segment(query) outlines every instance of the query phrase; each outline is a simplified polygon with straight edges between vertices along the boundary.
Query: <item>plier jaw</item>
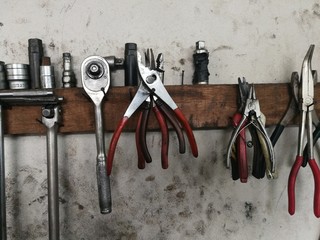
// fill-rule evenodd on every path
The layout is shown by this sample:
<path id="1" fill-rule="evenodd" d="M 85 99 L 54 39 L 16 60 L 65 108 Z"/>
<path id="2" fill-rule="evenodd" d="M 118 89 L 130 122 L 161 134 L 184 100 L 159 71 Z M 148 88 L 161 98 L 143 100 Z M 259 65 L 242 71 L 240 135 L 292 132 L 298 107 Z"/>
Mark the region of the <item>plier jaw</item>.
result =
<path id="1" fill-rule="evenodd" d="M 164 102 L 172 109 L 174 110 L 178 108 L 174 101 L 173 100 L 170 96 L 165 88 L 157 71 L 156 70 L 152 70 L 144 65 L 142 62 L 141 54 L 139 52 L 137 53 L 138 63 L 139 72 L 141 79 L 142 83 L 140 84 L 144 84 L 147 89 L 152 93 L 162 100 Z"/>
<path id="2" fill-rule="evenodd" d="M 314 87 L 315 81 L 314 76 L 311 65 L 311 62 L 314 50 L 315 45 L 311 45 L 309 48 L 307 53 L 303 61 L 301 73 L 301 83 L 300 81 L 301 87 L 301 110 L 305 111 L 309 110 L 309 111 L 314 109 Z"/>

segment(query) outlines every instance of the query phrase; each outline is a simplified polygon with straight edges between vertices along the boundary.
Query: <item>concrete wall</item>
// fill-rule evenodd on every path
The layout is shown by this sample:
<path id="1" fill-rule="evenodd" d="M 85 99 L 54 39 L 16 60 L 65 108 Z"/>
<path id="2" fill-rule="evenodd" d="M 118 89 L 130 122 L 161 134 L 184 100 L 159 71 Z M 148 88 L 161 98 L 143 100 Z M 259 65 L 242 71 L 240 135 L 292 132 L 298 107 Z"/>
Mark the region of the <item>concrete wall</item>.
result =
<path id="1" fill-rule="evenodd" d="M 170 165 L 168 170 L 162 170 L 159 158 L 161 138 L 159 133 L 150 133 L 148 137 L 150 151 L 155 161 L 142 171 L 137 169 L 134 133 L 125 133 L 120 139 L 116 153 L 112 177 L 113 211 L 110 215 L 99 215 L 95 171 L 95 142 L 93 134 L 59 135 L 60 215 L 61 239 L 256 239 L 319 239 L 320 224 L 313 214 L 313 181 L 310 169 L 301 170 L 297 184 L 297 212 L 292 218 L 287 212 L 287 178 L 296 153 L 297 137 L 297 127 L 285 129 L 276 147 L 279 179 L 273 181 L 250 178 L 247 184 L 231 181 L 229 170 L 225 170 L 224 157 L 231 129 L 203 131 L 194 131 L 199 147 L 199 159 L 194 159 L 188 150 L 187 154 L 181 156 L 177 150 L 177 139 L 173 133 L 170 137 Z M 292 71 L 300 71 L 302 60 L 311 42 L 316 45 L 313 63 L 313 69 L 319 69 L 320 59 L 320 1 L 278 1 L 274 0 L 262 1 L 255 0 L 243 1 L 228 0 L 184 1 L 163 0 L 159 1 L 144 0 L 128 1 L 90 1 L 36 0 L 32 1 L 2 0 L 0 10 L 0 59 L 6 62 L 27 62 L 27 39 L 37 37 L 44 41 L 46 54 L 51 57 L 56 69 L 60 87 L 62 52 L 70 51 L 74 57 L 74 65 L 79 82 L 80 64 L 85 57 L 95 54 L 123 56 L 125 42 L 136 42 L 141 52 L 151 46 L 156 53 L 163 52 L 165 59 L 165 84 L 181 84 L 181 70 L 185 70 L 185 83 L 190 85 L 193 73 L 192 56 L 196 41 L 205 39 L 210 55 L 210 84 L 235 83 L 238 76 L 246 76 L 249 82 L 262 83 L 273 83 L 288 82 Z M 46 149 L 44 136 L 6 136 L 5 141 L 8 229 L 9 239 L 47 239 L 47 229 Z M 123 73 L 119 71 L 113 75 L 112 85 L 123 85 Z M 111 133 L 107 133 L 106 144 L 110 141 Z"/>

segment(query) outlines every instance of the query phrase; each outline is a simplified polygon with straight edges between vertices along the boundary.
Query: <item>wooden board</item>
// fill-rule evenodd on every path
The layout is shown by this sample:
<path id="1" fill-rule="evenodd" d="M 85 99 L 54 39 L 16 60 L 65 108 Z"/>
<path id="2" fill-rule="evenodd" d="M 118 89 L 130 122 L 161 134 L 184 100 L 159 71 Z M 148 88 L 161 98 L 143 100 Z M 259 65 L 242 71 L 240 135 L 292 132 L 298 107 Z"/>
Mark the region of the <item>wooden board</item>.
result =
<path id="1" fill-rule="evenodd" d="M 176 103 L 182 110 L 193 129 L 213 129 L 229 127 L 231 118 L 237 109 L 237 85 L 186 85 L 182 86 L 165 86 Z M 77 133 L 94 132 L 94 105 L 86 95 L 82 88 L 73 88 L 69 89 L 56 89 L 54 93 L 65 98 L 62 104 L 62 125 L 59 130 L 62 133 Z M 287 108 L 289 100 L 289 84 L 257 84 L 255 86 L 257 97 L 260 102 L 261 111 L 266 115 L 267 121 L 267 125 L 275 125 L 281 118 Z M 36 120 L 41 118 L 41 107 L 37 106 L 14 106 L 4 110 L 4 126 L 6 134 L 45 134 L 46 128 Z M 136 88 L 132 87 L 113 87 L 108 92 L 103 106 L 104 124 L 106 131 L 113 131 L 126 109 L 135 93 Z M 137 119 L 137 113 L 129 121 L 125 131 L 134 131 Z M 152 113 L 151 115 L 149 128 L 152 130 L 158 130 L 158 125 Z M 318 85 L 315 90 L 316 101 L 320 101 L 320 88 Z M 316 110 L 320 113 L 320 104 L 316 105 Z"/>

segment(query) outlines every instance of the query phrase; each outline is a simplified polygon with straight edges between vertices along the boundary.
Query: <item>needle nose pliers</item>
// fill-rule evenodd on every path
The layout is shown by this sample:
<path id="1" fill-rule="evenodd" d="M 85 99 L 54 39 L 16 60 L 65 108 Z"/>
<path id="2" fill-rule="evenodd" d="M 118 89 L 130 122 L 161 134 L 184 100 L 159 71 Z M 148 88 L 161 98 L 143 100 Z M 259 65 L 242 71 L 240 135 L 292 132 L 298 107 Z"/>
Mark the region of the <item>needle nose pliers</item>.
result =
<path id="1" fill-rule="evenodd" d="M 308 159 L 308 163 L 312 171 L 314 179 L 314 215 L 319 218 L 320 216 L 320 171 L 314 157 L 313 143 L 312 124 L 312 114 L 314 110 L 314 88 L 315 78 L 316 74 L 314 74 L 311 68 L 311 62 L 314 49 L 314 45 L 311 45 L 304 59 L 302 64 L 301 77 L 299 87 L 299 96 L 300 118 L 299 133 L 298 150 L 297 154 L 296 159 L 291 169 L 288 181 L 288 211 L 292 216 L 295 212 L 295 188 L 296 178 L 300 168 L 303 163 L 303 147 L 305 128 L 307 128 L 307 137 Z"/>
<path id="2" fill-rule="evenodd" d="M 173 116 L 175 117 L 185 131 L 190 144 L 193 156 L 196 157 L 198 156 L 198 150 L 197 146 L 196 141 L 191 128 L 187 120 L 180 109 L 173 100 L 165 88 L 163 84 L 159 75 L 158 71 L 151 69 L 143 64 L 140 53 L 138 51 L 137 55 L 138 59 L 138 66 L 139 74 L 141 79 L 138 90 L 127 109 L 119 123 L 112 137 L 110 144 L 108 153 L 107 168 L 107 174 L 110 175 L 112 170 L 112 166 L 115 153 L 116 146 L 122 131 L 129 119 L 139 108 L 148 98 L 157 98 L 153 101 L 159 108 L 163 110 L 164 108 L 171 111 Z M 141 133 L 138 137 L 143 137 Z M 161 106 L 165 106 L 162 108 Z M 163 113 L 164 111 L 160 112 Z"/>

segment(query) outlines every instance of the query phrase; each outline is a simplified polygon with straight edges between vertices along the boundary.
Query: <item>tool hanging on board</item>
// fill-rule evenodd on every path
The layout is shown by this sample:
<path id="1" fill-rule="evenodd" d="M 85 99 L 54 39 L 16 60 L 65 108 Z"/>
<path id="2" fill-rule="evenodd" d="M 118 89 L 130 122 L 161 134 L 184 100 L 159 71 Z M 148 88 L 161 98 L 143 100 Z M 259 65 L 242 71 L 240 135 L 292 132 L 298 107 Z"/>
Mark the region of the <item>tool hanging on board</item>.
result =
<path id="1" fill-rule="evenodd" d="M 293 72 L 291 76 L 290 88 L 290 92 L 291 98 L 287 109 L 285 113 L 280 121 L 276 126 L 270 138 L 274 146 L 276 144 L 284 129 L 300 112 L 299 107 L 299 89 L 300 81 L 298 72 Z M 312 111 L 312 121 L 315 128 L 313 135 L 313 144 L 315 145 L 318 140 L 320 136 L 320 122 L 318 117 L 315 111 Z M 303 160 L 302 167 L 306 167 L 308 160 L 308 148 L 307 143 L 304 148 L 303 155 Z M 317 71 L 311 70 L 314 81 L 315 85 L 317 81 Z"/>
<path id="2" fill-rule="evenodd" d="M 3 110 L 4 107 L 9 106 L 32 105 L 30 106 L 41 105 L 47 108 L 50 106 L 57 106 L 64 99 L 63 98 L 55 96 L 52 90 L 42 90 L 38 89 L 36 90 L 2 90 L 0 93 L 0 205 L 1 227 L 0 231 L 2 240 L 7 240 L 6 219 L 6 205 L 5 182 L 5 170 L 4 147 Z M 56 138 L 56 132 L 51 131 L 48 134 L 47 142 L 48 178 L 48 206 L 49 228 L 49 240 L 60 239 L 55 236 L 59 236 L 59 206 L 57 205 L 59 197 L 57 189 L 58 185 L 56 151 L 56 145 L 52 144 L 57 140 L 51 141 Z M 46 115 L 48 118 L 48 123 L 55 119 L 55 115 Z M 42 117 L 43 123 L 45 123 L 45 119 Z M 49 111 L 42 111 L 42 113 L 46 113 Z"/>
<path id="3" fill-rule="evenodd" d="M 264 126 L 264 115 L 261 113 L 258 99 L 256 97 L 254 86 L 252 85 L 249 89 L 249 93 L 244 107 L 241 107 L 245 110 L 240 114 L 235 114 L 234 119 L 234 124 L 236 127 L 232 133 L 230 141 L 228 145 L 227 154 L 227 168 L 231 168 L 230 167 L 231 160 L 233 164 L 233 167 L 237 168 L 238 166 L 240 172 L 238 177 L 235 169 L 232 170 L 233 178 L 236 179 L 241 176 L 244 183 L 247 178 L 247 170 L 243 168 L 247 166 L 246 158 L 246 154 L 245 141 L 238 138 L 238 136 L 242 138 L 244 134 L 238 135 L 243 131 L 248 127 L 250 131 L 252 139 L 255 139 L 254 143 L 255 147 L 260 145 L 261 148 L 258 148 L 257 153 L 254 154 L 254 158 L 261 154 L 265 157 L 266 171 L 268 178 L 275 178 L 276 176 L 275 168 L 274 151 L 272 144 Z M 245 86 L 245 78 L 244 81 L 240 86 Z M 235 153 L 235 150 L 241 152 L 239 153 Z M 240 166 L 239 165 L 239 160 L 241 161 Z M 237 144 L 237 142 L 237 138 L 239 140 Z M 246 90 L 242 91 L 245 93 Z"/>
<path id="4" fill-rule="evenodd" d="M 61 123 L 61 110 L 59 104 L 53 105 L 45 105 L 42 109 L 42 123 L 46 126 L 47 130 L 46 140 L 47 144 L 47 173 L 48 195 L 48 208 L 49 240 L 56 240 L 60 239 L 59 213 L 59 195 L 58 172 L 57 135 L 58 129 Z M 62 99 L 58 100 L 62 102 Z"/>
<path id="5" fill-rule="evenodd" d="M 166 120 L 167 118 L 177 134 L 177 136 L 179 143 L 179 153 L 185 153 L 185 141 L 183 133 L 179 122 L 176 118 L 173 112 L 164 104 L 159 101 L 156 96 L 150 95 L 144 102 L 141 106 L 142 108 L 138 120 L 136 131 L 136 145 L 138 156 L 138 169 L 145 169 L 145 162 L 149 163 L 153 161 L 148 150 L 146 139 L 146 132 L 148 124 L 148 121 L 151 109 L 152 108 L 160 127 L 162 137 L 161 156 L 161 161 L 163 170 L 168 168 L 168 158 L 169 136 L 168 128 Z M 160 60 L 163 59 L 161 52 L 156 59 L 158 60 L 156 63 L 152 49 L 147 49 L 147 51 L 145 54 L 145 66 L 151 70 L 155 70 L 159 75 L 162 82 L 164 81 L 163 76 L 164 78 L 163 62 Z"/>
<path id="6" fill-rule="evenodd" d="M 44 57 L 43 56 L 42 61 L 40 68 L 40 84 L 42 89 L 50 89 L 55 88 L 55 83 L 54 68 L 51 64 L 51 61 L 49 57 Z"/>
<path id="7" fill-rule="evenodd" d="M 29 59 L 30 71 L 31 83 L 31 87 L 32 89 L 36 89 L 40 88 L 40 68 L 41 62 L 43 55 L 43 49 L 42 40 L 40 39 L 34 38 L 28 40 L 28 47 Z"/>
<path id="8" fill-rule="evenodd" d="M 72 58 L 70 53 L 66 52 L 64 53 L 63 54 L 63 65 L 62 80 L 62 84 L 63 88 L 69 88 L 76 87 L 76 78 L 73 70 L 72 69 Z"/>
<path id="9" fill-rule="evenodd" d="M 311 168 L 314 180 L 314 202 L 313 204 L 314 214 L 318 219 L 320 216 L 320 171 L 318 166 L 314 157 L 312 126 L 312 116 L 314 109 L 314 86 L 316 79 L 317 75 L 315 71 L 312 71 L 311 64 L 312 57 L 314 49 L 314 45 L 311 45 L 303 61 L 302 66 L 300 78 L 299 89 L 299 98 L 300 120 L 299 129 L 298 150 L 297 154 L 296 159 L 291 169 L 288 181 L 288 211 L 292 216 L 295 212 L 295 185 L 298 172 L 303 163 L 303 146 L 305 131 L 305 127 L 307 132 L 308 161 L 307 162 Z"/>
<path id="10" fill-rule="evenodd" d="M 232 147 L 231 163 L 232 175 L 233 180 L 240 179 L 241 182 L 247 182 L 248 176 L 247 150 L 246 147 L 246 134 L 244 130 L 239 132 L 239 134 L 236 139 L 236 143 Z M 238 112 L 234 114 L 233 119 L 233 127 L 237 127 L 242 117 L 242 113 L 244 110 L 249 93 L 250 87 L 246 81 L 244 77 L 242 82 L 240 78 L 238 78 L 239 100 L 239 105 Z M 245 121 L 241 127 L 244 128 L 248 121 Z"/>
<path id="11" fill-rule="evenodd" d="M 102 115 L 102 103 L 104 98 L 108 91 L 110 84 L 110 70 L 108 62 L 103 58 L 99 56 L 91 56 L 84 60 L 81 66 L 81 73 L 82 83 L 83 87 L 87 94 L 91 99 L 94 104 L 95 114 L 95 120 L 96 142 L 97 147 L 96 168 L 97 181 L 99 198 L 100 213 L 105 214 L 112 212 L 111 198 L 110 178 L 107 174 L 106 169 L 105 143 L 104 141 L 104 129 Z"/>
<path id="12" fill-rule="evenodd" d="M 193 84 L 208 84 L 209 82 L 209 76 L 210 74 L 208 70 L 208 66 L 209 60 L 208 61 L 209 56 L 209 52 L 208 51 L 205 47 L 205 42 L 203 41 L 199 41 L 197 42 L 196 43 L 196 49 L 194 55 L 193 53 L 193 57 L 195 69 L 193 77 Z"/>
<path id="13" fill-rule="evenodd" d="M 138 74 L 137 69 L 138 71 L 137 62 L 137 44 L 135 43 L 126 43 L 125 46 L 125 51 L 124 55 L 125 55 L 124 61 L 125 81 L 125 86 L 137 86 L 138 84 Z"/>
<path id="14" fill-rule="evenodd" d="M 193 154 L 196 158 L 198 155 L 198 151 L 196 142 L 191 128 L 187 120 L 181 111 L 170 96 L 164 86 L 157 71 L 153 70 L 146 66 L 142 62 L 141 56 L 138 51 L 138 68 L 141 79 L 138 90 L 132 101 L 124 114 L 123 118 L 120 121 L 113 135 L 110 145 L 108 155 L 108 162 L 107 167 L 108 175 L 110 175 L 112 170 L 112 165 L 116 147 L 118 141 L 121 133 L 129 119 L 140 107 L 148 98 L 153 99 L 155 104 L 160 110 L 164 108 L 169 109 L 182 126 L 186 132 L 191 148 Z M 166 151 L 162 150 L 162 154 Z M 159 124 L 162 124 L 160 119 Z M 164 107 L 161 106 L 162 103 Z M 137 135 L 141 136 L 142 134 Z"/>

